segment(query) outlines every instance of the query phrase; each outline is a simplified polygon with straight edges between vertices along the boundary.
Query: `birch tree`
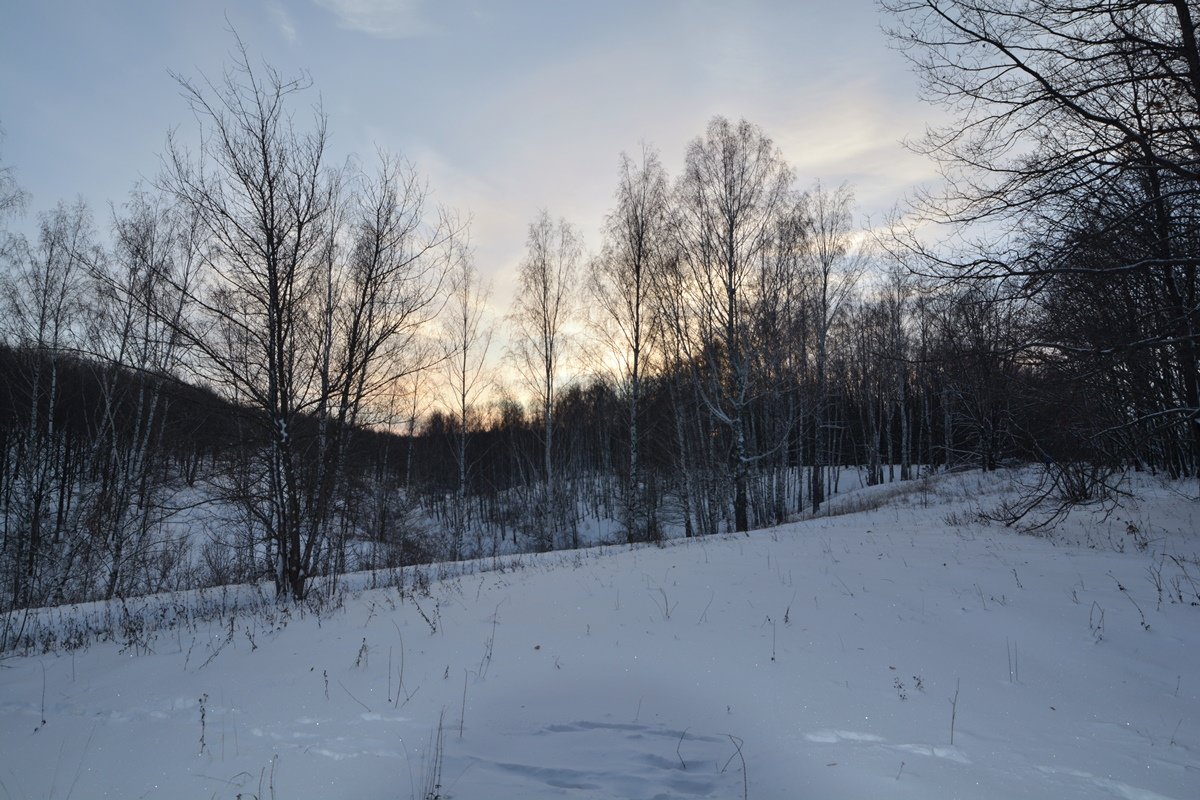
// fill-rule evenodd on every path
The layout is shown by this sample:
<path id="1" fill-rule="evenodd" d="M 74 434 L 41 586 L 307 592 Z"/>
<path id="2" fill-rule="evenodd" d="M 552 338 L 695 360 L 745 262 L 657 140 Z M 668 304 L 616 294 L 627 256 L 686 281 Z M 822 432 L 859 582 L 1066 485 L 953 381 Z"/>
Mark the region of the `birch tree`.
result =
<path id="1" fill-rule="evenodd" d="M 747 413 L 757 394 L 763 389 L 754 370 L 752 327 L 757 263 L 772 242 L 779 217 L 787 205 L 792 173 L 775 144 L 756 126 L 744 120 L 735 123 L 718 116 L 710 122 L 705 135 L 694 140 L 688 147 L 684 171 L 676 188 L 678 244 L 689 286 L 688 313 L 695 321 L 699 338 L 690 342 L 690 357 L 706 410 L 729 432 L 732 442 L 728 456 L 733 492 L 733 525 L 736 531 L 749 530 L 749 478 L 754 459 L 748 438 Z"/>
<path id="2" fill-rule="evenodd" d="M 644 146 L 638 162 L 622 154 L 615 207 L 605 219 L 603 252 L 596 260 L 587 286 L 597 314 L 596 324 L 607 356 L 611 359 L 626 406 L 628 443 L 626 468 L 622 483 L 623 502 L 622 523 L 628 541 L 655 539 L 660 535 L 644 482 L 641 465 L 642 431 L 640 421 L 644 383 L 658 344 L 660 320 L 656 319 L 652 288 L 655 273 L 662 270 L 664 261 L 672 256 L 671 223 L 667 177 L 656 152 Z"/>
<path id="3" fill-rule="evenodd" d="M 428 365 L 417 347 L 423 326 L 435 316 L 444 251 L 456 228 L 443 213 L 430 220 L 425 186 L 408 166 L 384 156 L 373 178 L 355 169 L 329 168 L 326 115 L 314 107 L 308 127 L 297 124 L 294 107 L 310 84 L 306 77 L 286 78 L 268 65 L 256 67 L 239 39 L 236 59 L 220 81 L 177 79 L 201 127 L 201 148 L 194 157 L 173 137 L 165 161 L 164 186 L 196 217 L 211 248 L 204 279 L 191 294 L 197 310 L 180 329 L 202 377 L 257 412 L 260 453 L 240 491 L 262 533 L 278 594 L 302 599 L 314 571 L 339 564 L 329 532 L 350 439 L 373 398 L 382 395 L 399 379 Z"/>
<path id="4" fill-rule="evenodd" d="M 102 595 L 109 598 L 159 590 L 149 567 L 154 558 L 170 562 L 178 544 L 156 536 L 171 513 L 167 505 L 170 479 L 162 459 L 162 435 L 167 407 L 164 385 L 178 378 L 184 349 L 178 332 L 188 309 L 186 299 L 199 262 L 202 246 L 194 218 L 178 212 L 161 198 L 136 190 L 123 212 L 114 219 L 112 252 L 88 268 L 93 305 L 88 332 L 91 354 L 100 360 L 100 399 L 89 448 L 90 487 L 86 525 L 97 534 L 98 558 L 88 569 L 106 573 Z"/>
<path id="5" fill-rule="evenodd" d="M 468 248 L 462 246 L 456 253 L 449 277 L 450 293 L 443 324 L 443 337 L 448 350 L 443 366 L 445 385 L 444 405 L 453 419 L 453 447 L 457 473 L 457 483 L 453 523 L 454 529 L 453 558 L 462 558 L 468 524 L 468 489 L 471 478 L 471 466 L 468 456 L 468 442 L 471 431 L 479 424 L 477 407 L 488 384 L 486 368 L 494 330 L 485 316 L 492 288 L 481 280 Z M 483 556 L 483 544 L 480 538 L 475 541 L 474 556 Z"/>
<path id="6" fill-rule="evenodd" d="M 816 513 L 826 496 L 826 466 L 828 462 L 830 394 L 829 367 L 830 334 L 866 264 L 866 256 L 854 238 L 852 211 L 853 195 L 845 184 L 830 192 L 818 183 L 809 194 L 807 224 L 808 228 L 806 258 L 812 290 L 812 318 L 815 329 L 814 371 L 817 395 L 812 420 L 812 459 L 810 489 L 811 508 Z"/>
<path id="7" fill-rule="evenodd" d="M 71 205 L 60 204 L 40 219 L 37 239 L 31 243 L 21 236 L 12 243 L 7 272 L 0 287 L 3 292 L 5 338 L 19 350 L 22 366 L 19 382 L 6 388 L 25 406 L 25 419 L 16 441 L 15 471 L 5 488 L 3 545 L 7 601 L 13 609 L 46 603 L 64 594 L 76 560 L 83 556 L 86 543 L 78 539 L 69 451 L 60 413 L 64 362 L 81 347 L 86 263 L 95 257 L 94 231 L 90 210 L 81 202 Z"/>
<path id="8" fill-rule="evenodd" d="M 576 277 L 582 255 L 581 240 L 574 227 L 561 218 L 556 224 L 544 210 L 529 227 L 526 256 L 521 266 L 518 279 L 519 290 L 509 317 L 513 329 L 510 351 L 512 361 L 540 415 L 542 489 L 537 511 L 535 536 L 539 549 L 553 549 L 564 522 L 574 519 L 559 486 L 555 470 L 554 413 L 571 344 L 568 329 L 577 308 Z"/>

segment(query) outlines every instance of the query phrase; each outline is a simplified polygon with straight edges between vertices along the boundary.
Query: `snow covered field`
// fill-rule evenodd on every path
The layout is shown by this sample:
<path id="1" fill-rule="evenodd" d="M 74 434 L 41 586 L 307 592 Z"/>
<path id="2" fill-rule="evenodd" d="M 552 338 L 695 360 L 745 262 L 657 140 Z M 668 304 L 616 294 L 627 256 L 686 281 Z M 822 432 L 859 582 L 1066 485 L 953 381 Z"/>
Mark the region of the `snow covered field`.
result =
<path id="1" fill-rule="evenodd" d="M 0 662 L 0 798 L 692 798 L 1197 798 L 1200 785 L 1200 507 L 1178 488 L 1145 479 L 1136 486 L 1140 501 L 1107 517 L 1078 511 L 1053 538 L 1028 536 L 977 520 L 974 510 L 996 504 L 1004 483 L 968 473 L 900 494 L 892 486 L 862 492 L 860 505 L 881 507 L 738 536 L 674 542 L 663 548 L 607 548 L 507 560 L 501 567 L 422 585 L 354 592 L 341 607 L 314 613 L 243 614 L 140 633 L 68 652 L 9 656 Z"/>

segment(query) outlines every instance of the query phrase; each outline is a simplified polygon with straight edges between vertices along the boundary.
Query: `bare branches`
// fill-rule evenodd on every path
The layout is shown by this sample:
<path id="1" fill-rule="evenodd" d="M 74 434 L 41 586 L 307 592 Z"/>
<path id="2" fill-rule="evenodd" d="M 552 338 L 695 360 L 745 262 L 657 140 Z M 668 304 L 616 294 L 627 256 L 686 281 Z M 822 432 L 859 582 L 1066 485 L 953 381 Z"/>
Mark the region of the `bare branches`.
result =
<path id="1" fill-rule="evenodd" d="M 756 290 L 757 268 L 774 241 L 780 218 L 789 209 L 791 172 L 774 143 L 760 129 L 744 120 L 736 124 L 718 116 L 710 122 L 706 135 L 693 141 L 689 147 L 684 172 L 676 186 L 678 248 L 684 290 L 682 315 L 690 318 L 696 338 L 677 337 L 688 350 L 697 386 L 713 418 L 730 428 L 734 443 L 730 457 L 733 476 L 735 528 L 739 531 L 749 530 L 748 467 L 752 455 L 745 425 L 747 408 L 759 389 L 760 376 L 754 369 L 752 337 L 755 308 L 761 297 Z"/>
<path id="2" fill-rule="evenodd" d="M 610 359 L 627 406 L 628 459 L 624 482 L 623 524 L 627 541 L 655 538 L 659 534 L 647 507 L 647 493 L 642 489 L 640 412 L 645 382 L 662 335 L 662 321 L 656 311 L 653 288 L 658 275 L 676 258 L 667 176 L 655 151 L 644 146 L 639 163 L 622 154 L 615 208 L 606 218 L 604 250 L 593 263 L 587 292 L 598 313 L 592 320 L 605 355 Z"/>
<path id="3" fill-rule="evenodd" d="M 943 190 L 917 197 L 916 218 L 948 224 L 954 233 L 935 245 L 925 244 L 911 228 L 891 238 L 889 247 L 912 268 L 948 283 L 989 283 L 996 300 L 1021 313 L 1023 340 L 1013 344 L 1051 380 L 1104 404 L 1080 430 L 1091 429 L 1091 450 L 1098 459 L 1114 458 L 1113 442 L 1100 441 L 1135 420 L 1155 420 L 1158 410 L 1184 408 L 1171 441 L 1148 445 L 1164 432 L 1146 424 L 1136 458 L 1157 462 L 1164 446 L 1181 474 L 1200 474 L 1200 427 L 1187 421 L 1200 411 L 1200 315 L 1197 250 L 1200 239 L 1200 65 L 1192 3 L 1140 0 L 888 0 L 894 42 L 913 62 L 928 99 L 946 108 L 953 118 L 916 146 L 940 162 L 946 179 Z"/>
<path id="4" fill-rule="evenodd" d="M 194 217 L 207 242 L 204 278 L 186 291 L 196 310 L 175 325 L 203 374 L 237 401 L 248 402 L 259 412 L 266 514 L 261 518 L 274 543 L 278 591 L 303 597 L 307 579 L 336 548 L 328 540 L 352 435 L 370 419 L 370 408 L 386 405 L 398 379 L 428 367 L 437 358 L 423 331 L 438 314 L 442 274 L 461 226 L 445 211 L 430 222 L 427 188 L 409 164 L 381 154 L 377 171 L 369 176 L 352 164 L 338 170 L 327 167 L 327 122 L 318 106 L 308 127 L 297 126 L 290 108 L 309 86 L 308 77 L 286 78 L 270 66 L 256 67 L 238 38 L 237 55 L 221 80 L 176 78 L 201 127 L 201 148 L 194 159 L 171 140 L 162 184 Z"/>
<path id="5" fill-rule="evenodd" d="M 578 300 L 575 284 L 577 271 L 582 255 L 582 243 L 574 227 L 563 219 L 554 224 L 548 212 L 543 211 L 537 220 L 530 224 L 526 258 L 521 267 L 519 278 L 520 290 L 509 316 L 513 329 L 509 354 L 511 362 L 522 378 L 541 414 L 542 450 L 542 473 L 544 480 L 544 496 L 539 508 L 539 548 L 550 549 L 554 544 L 555 531 L 562 526 L 565 511 L 555 478 L 553 437 L 555 408 L 563 372 L 572 344 L 567 329 L 573 318 Z"/>

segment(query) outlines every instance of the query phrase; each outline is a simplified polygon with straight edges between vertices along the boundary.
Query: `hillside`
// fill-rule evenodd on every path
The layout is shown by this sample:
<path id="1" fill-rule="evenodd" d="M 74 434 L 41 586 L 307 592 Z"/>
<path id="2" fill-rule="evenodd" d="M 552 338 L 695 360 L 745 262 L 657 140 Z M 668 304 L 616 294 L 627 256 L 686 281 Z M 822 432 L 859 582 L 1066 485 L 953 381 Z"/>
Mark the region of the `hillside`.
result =
<path id="1" fill-rule="evenodd" d="M 179 611 L 214 594 L 151 599 L 165 627 L 118 631 L 114 641 L 7 657 L 0 666 L 0 797 L 439 798 L 933 797 L 1189 798 L 1200 781 L 1200 526 L 1189 486 L 1141 479 L 1131 487 L 1138 499 L 1112 514 L 1078 510 L 1051 536 L 1030 536 L 983 521 L 975 513 L 998 504 L 1013 476 L 965 474 L 844 498 L 857 511 L 749 534 L 672 541 L 663 547 L 611 547 L 465 564 L 433 574 L 407 571 L 403 587 L 349 591 L 335 608 L 290 610 L 248 598 L 242 612 L 191 616 Z M 102 608 L 95 606 L 44 614 L 40 624 L 62 627 Z"/>

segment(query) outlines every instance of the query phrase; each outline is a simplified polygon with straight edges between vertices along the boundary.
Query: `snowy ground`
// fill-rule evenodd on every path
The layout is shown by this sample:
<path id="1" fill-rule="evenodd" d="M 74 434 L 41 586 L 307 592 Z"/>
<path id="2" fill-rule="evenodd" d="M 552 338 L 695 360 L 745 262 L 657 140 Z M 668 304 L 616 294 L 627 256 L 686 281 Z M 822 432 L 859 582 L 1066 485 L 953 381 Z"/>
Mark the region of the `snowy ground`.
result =
<path id="1" fill-rule="evenodd" d="M 323 613 L 224 618 L 47 655 L 11 656 L 0 662 L 0 798 L 281 798 L 869 798 L 1197 798 L 1200 790 L 1200 507 L 1170 487 L 1143 481 L 1140 502 L 1107 518 L 1075 514 L 1055 539 L 1027 536 L 973 519 L 975 504 L 997 501 L 998 485 L 968 474 L 902 495 L 887 487 L 861 495 L 882 507 L 751 534 L 672 543 L 664 548 L 614 548 L 522 558 L 519 566 L 432 582 L 427 591 L 368 590 Z"/>

